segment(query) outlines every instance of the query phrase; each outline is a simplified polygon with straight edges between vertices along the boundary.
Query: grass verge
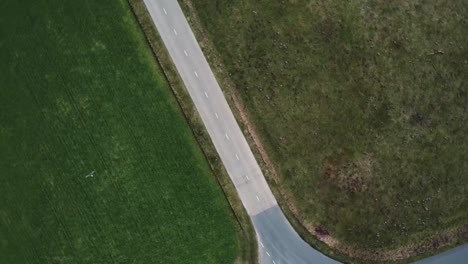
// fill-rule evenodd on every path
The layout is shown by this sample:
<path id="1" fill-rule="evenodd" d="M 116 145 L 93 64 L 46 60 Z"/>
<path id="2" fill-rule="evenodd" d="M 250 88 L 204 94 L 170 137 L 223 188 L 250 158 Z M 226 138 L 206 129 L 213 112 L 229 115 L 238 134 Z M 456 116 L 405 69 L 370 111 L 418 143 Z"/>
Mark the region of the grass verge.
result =
<path id="1" fill-rule="evenodd" d="M 257 263 L 257 246 L 255 233 L 249 217 L 243 206 L 231 181 L 214 147 L 199 115 L 165 47 L 142 0 L 128 0 L 136 16 L 156 59 L 162 67 L 165 76 L 173 91 L 184 114 L 187 121 L 191 127 L 195 137 L 211 167 L 231 207 L 241 229 L 241 234 L 242 248 L 240 262 L 253 263 Z"/>
<path id="2" fill-rule="evenodd" d="M 244 121 L 244 132 L 251 132 L 251 146 L 257 147 L 257 158 L 266 162 L 263 166 L 271 184 L 285 201 L 278 201 L 293 209 L 296 213 L 286 212 L 289 218 L 309 231 L 300 232 L 310 242 L 314 240 L 310 234 L 323 233 L 319 238 L 338 250 L 355 257 L 347 261 L 377 261 L 416 258 L 437 252 L 441 249 L 466 242 L 466 210 L 462 210 L 467 201 L 463 195 L 466 177 L 453 176 L 465 172 L 466 141 L 459 137 L 466 128 L 458 126 L 466 116 L 466 96 L 462 88 L 465 51 L 460 45 L 466 18 L 450 4 L 440 2 L 428 4 L 400 5 L 393 3 L 377 3 L 373 6 L 366 6 L 364 1 L 352 1 L 348 6 L 331 3 L 305 8 L 301 0 L 291 3 L 235 2 L 229 1 L 205 2 L 184 0 L 182 5 L 220 82 L 231 93 L 230 104 L 239 110 L 238 121 Z M 344 153 L 338 155 L 339 159 L 328 160 L 342 147 L 336 142 L 361 144 L 360 137 L 348 139 L 337 131 L 346 131 L 350 134 L 373 131 L 364 127 L 374 121 L 358 116 L 364 112 L 371 116 L 376 107 L 387 100 L 400 100 L 398 92 L 394 91 L 384 100 L 371 93 L 368 107 L 355 112 L 343 102 L 335 102 L 331 106 L 326 100 L 341 100 L 349 85 L 358 80 L 365 92 L 376 93 L 380 88 L 372 90 L 365 78 L 384 83 L 380 78 L 369 78 L 364 57 L 359 57 L 359 52 L 369 52 L 364 45 L 342 58 L 325 56 L 347 49 L 346 44 L 362 41 L 361 32 L 374 36 L 372 48 L 378 43 L 382 44 L 375 53 L 382 76 L 388 73 L 393 76 L 401 70 L 401 61 L 432 68 L 424 73 L 438 80 L 426 79 L 427 85 L 436 84 L 425 97 L 448 109 L 448 113 L 432 113 L 435 120 L 430 126 L 440 125 L 441 120 L 447 120 L 434 137 L 423 134 L 436 128 L 421 128 L 420 116 L 414 114 L 411 121 L 390 125 L 406 127 L 405 131 L 386 129 L 384 137 L 392 138 L 386 144 L 398 143 L 399 136 L 421 137 L 413 146 L 426 140 L 440 147 L 441 141 L 437 137 L 445 130 L 456 129 L 445 138 L 454 152 L 449 155 L 446 147 L 442 148 L 443 157 L 435 166 L 424 148 L 405 154 L 409 161 L 401 166 L 428 166 L 422 170 L 405 171 L 401 168 L 391 170 L 393 176 L 377 175 L 379 183 L 375 185 L 365 177 L 382 173 L 382 168 L 370 162 L 370 157 L 361 156 L 361 161 L 341 164 L 336 170 L 335 165 L 360 155 Z M 356 10 L 361 4 L 372 12 L 388 15 L 392 25 L 403 27 L 402 33 L 382 34 L 381 30 L 390 30 L 377 23 L 368 24 L 376 27 L 364 29 L 356 26 L 362 14 Z M 411 101 L 422 104 L 413 108 L 399 105 L 402 110 L 414 112 L 428 102 L 420 102 L 425 92 L 419 72 L 414 70 L 408 74 L 385 80 L 385 85 L 393 89 L 396 85 L 387 82 L 400 77 L 399 83 L 415 90 Z M 294 110 L 299 102 L 306 105 L 312 96 L 306 88 L 317 81 L 321 87 L 313 96 L 334 115 L 331 121 L 326 113 L 304 107 Z M 300 133 L 315 130 L 305 123 L 318 122 L 330 131 L 313 132 L 314 143 L 310 146 Z M 340 67 L 347 63 L 337 77 L 347 76 L 343 69 L 357 75 L 342 83 L 333 82 L 335 75 L 328 76 L 332 67 Z M 442 26 L 434 31 L 434 39 L 443 38 L 440 42 L 423 40 L 424 31 L 434 27 L 436 23 L 426 20 L 435 16 Z M 324 20 L 318 24 L 313 20 L 308 24 L 303 15 L 316 8 Z M 317 167 L 301 163 L 317 151 L 322 152 Z M 404 39 L 407 51 L 404 55 L 395 51 L 397 41 L 391 37 Z M 432 96 L 441 91 L 441 86 L 450 88 L 441 102 Z M 299 116 L 306 110 L 322 120 L 316 121 Z M 310 70 L 310 66 L 317 67 L 310 59 L 319 59 L 326 66 Z M 311 46 L 320 52 L 326 46 L 327 52 L 309 55 Z M 376 119 L 383 127 L 386 119 L 379 119 L 382 112 L 376 111 Z M 378 226 L 389 223 L 380 217 L 391 217 L 391 228 Z M 358 119 L 336 124 L 350 115 Z M 415 34 L 406 27 L 417 22 Z M 335 116 L 344 109 L 333 109 L 333 105 L 346 108 L 343 115 Z M 408 19 L 397 12 L 409 12 L 413 16 Z M 392 166 L 400 164 L 402 159 L 390 160 Z M 356 221 L 372 225 L 376 227 L 354 225 Z M 350 95 L 348 104 L 357 104 L 355 98 Z M 300 85 L 298 89 L 285 89 L 292 84 Z M 347 231 L 354 241 L 343 239 Z M 273 162 L 268 162 L 269 157 L 261 154 L 262 150 L 270 155 Z M 318 185 L 312 192 L 314 199 L 303 188 L 310 190 Z M 455 164 L 457 168 L 455 173 L 447 168 Z M 435 190 L 435 186 L 444 186 L 444 192 Z M 437 173 L 428 172 L 427 168 L 437 168 Z M 307 180 L 308 174 L 314 174 L 318 168 L 318 174 Z M 304 147 L 312 147 L 310 153 L 305 152 Z M 325 223 L 337 223 L 331 229 Z M 409 186 L 401 185 L 410 178 Z M 359 58 L 363 64 L 353 64 Z M 343 89 L 334 95 L 336 87 Z M 336 12 L 336 18 L 327 16 Z M 363 103 L 370 94 L 364 94 Z M 416 8 L 423 13 L 414 14 Z M 340 28 L 348 23 L 350 28 Z M 417 180 L 408 176 L 416 174 Z M 346 207 L 335 210 L 338 205 Z M 451 12 L 451 16 L 440 15 Z"/>

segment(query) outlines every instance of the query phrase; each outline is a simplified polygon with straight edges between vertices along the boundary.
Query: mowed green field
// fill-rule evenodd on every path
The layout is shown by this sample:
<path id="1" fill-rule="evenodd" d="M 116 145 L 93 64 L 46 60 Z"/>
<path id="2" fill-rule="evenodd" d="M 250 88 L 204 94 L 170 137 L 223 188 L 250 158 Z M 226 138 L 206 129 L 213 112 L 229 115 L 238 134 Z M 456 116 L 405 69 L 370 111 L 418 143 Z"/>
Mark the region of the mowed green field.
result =
<path id="1" fill-rule="evenodd" d="M 334 238 L 352 248 L 372 252 L 383 249 L 396 249 L 430 239 L 433 235 L 468 223 L 468 88 L 468 22 L 466 1 L 396 1 L 342 0 L 320 1 L 301 0 L 279 1 L 262 0 L 254 1 L 213 1 L 187 0 L 179 2 L 191 2 L 209 38 L 223 63 L 222 70 L 227 71 L 244 103 L 279 174 L 281 187 L 291 198 L 303 223 L 319 226 Z M 426 249 L 413 249 L 411 254 L 440 246 L 440 241 L 426 241 Z"/>
<path id="2" fill-rule="evenodd" d="M 150 51 L 126 1 L 90 1 L 29 0 L 25 1 L 3 0 L 0 4 L 0 263 L 215 263 L 233 263 L 239 252 L 238 229 L 225 199 L 177 105 L 176 101 Z M 94 170 L 94 177 L 85 177 Z"/>

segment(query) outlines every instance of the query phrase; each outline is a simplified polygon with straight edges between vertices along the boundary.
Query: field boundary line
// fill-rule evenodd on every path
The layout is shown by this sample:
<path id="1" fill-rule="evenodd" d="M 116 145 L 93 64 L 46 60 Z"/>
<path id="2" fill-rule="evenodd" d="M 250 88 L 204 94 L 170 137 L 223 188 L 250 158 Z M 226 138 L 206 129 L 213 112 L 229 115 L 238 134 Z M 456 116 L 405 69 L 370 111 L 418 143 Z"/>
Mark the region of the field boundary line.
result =
<path id="1" fill-rule="evenodd" d="M 232 213 L 233 217 L 238 224 L 241 253 L 235 263 L 258 263 L 257 246 L 255 232 L 249 216 L 248 216 L 228 175 L 219 157 L 199 115 L 181 79 L 179 74 L 176 70 L 159 34 L 151 21 L 149 14 L 142 0 L 127 0 L 128 4 L 140 27 L 147 43 L 156 62 L 161 69 L 164 77 L 169 85 L 180 109 L 186 121 L 189 125 L 192 133 L 208 164 L 217 182 L 220 187 Z"/>
<path id="2" fill-rule="evenodd" d="M 468 232 L 468 223 L 455 227 L 444 230 L 430 238 L 419 243 L 404 246 L 396 250 L 383 250 L 383 252 L 368 251 L 357 249 L 345 244 L 330 236 L 319 236 L 315 230 L 316 226 L 311 223 L 305 223 L 298 213 L 294 206 L 294 202 L 284 190 L 279 185 L 280 179 L 274 165 L 271 161 L 266 150 L 261 141 L 258 131 L 249 113 L 237 91 L 233 82 L 230 78 L 228 73 L 223 67 L 223 63 L 216 48 L 211 41 L 202 25 L 198 15 L 197 10 L 193 7 L 192 0 L 179 0 L 182 9 L 203 51 L 206 55 L 208 61 L 223 91 L 235 117 L 251 149 L 261 168 L 264 175 L 282 210 L 298 234 L 309 244 L 323 253 L 333 258 L 346 263 L 351 262 L 379 263 L 382 261 L 392 261 L 392 263 L 406 263 L 409 261 L 414 261 L 435 255 L 449 247 L 453 247 L 467 241 L 467 237 L 463 238 L 463 234 Z M 433 240 L 443 240 L 447 237 L 446 233 L 455 234 L 445 243 L 441 243 L 437 249 L 429 249 L 419 253 L 420 248 L 426 248 L 433 244 Z M 399 258 L 392 258 L 392 255 L 401 253 Z M 385 255 L 390 255 L 390 258 L 381 257 Z"/>

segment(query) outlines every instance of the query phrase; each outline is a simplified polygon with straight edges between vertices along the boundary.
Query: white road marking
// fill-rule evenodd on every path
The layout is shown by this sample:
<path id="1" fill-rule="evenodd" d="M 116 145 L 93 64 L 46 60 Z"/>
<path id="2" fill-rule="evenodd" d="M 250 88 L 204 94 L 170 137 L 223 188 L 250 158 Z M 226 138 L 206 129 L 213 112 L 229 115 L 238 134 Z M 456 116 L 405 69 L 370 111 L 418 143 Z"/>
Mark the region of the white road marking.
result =
<path id="1" fill-rule="evenodd" d="M 219 117 L 217 113 L 215 113 L 216 118 L 219 119 Z"/>
<path id="2" fill-rule="evenodd" d="M 167 15 L 167 12 L 165 8 L 163 8 L 164 13 Z"/>
<path id="3" fill-rule="evenodd" d="M 188 56 L 188 54 L 186 50 L 184 50 L 185 57 L 186 56 Z"/>
<path id="4" fill-rule="evenodd" d="M 272 263 L 275 264 L 277 263 L 273 260 Z"/>
<path id="5" fill-rule="evenodd" d="M 237 154 L 235 155 L 237 160 L 240 160 L 238 155 Z"/>
<path id="6" fill-rule="evenodd" d="M 256 194 L 256 198 L 259 202 L 261 200 L 259 198 Z"/>
<path id="7" fill-rule="evenodd" d="M 247 180 L 250 180 L 249 176 L 247 175 L 245 175 Z"/>
<path id="8" fill-rule="evenodd" d="M 176 29 L 173 28 L 174 34 L 177 35 L 178 35 Z M 199 77 L 196 71 L 194 71 L 194 73 L 197 78 Z M 264 245 L 261 241 L 260 243 L 262 248 L 264 248 Z M 257 179 L 257 176 L 263 177 L 263 175 L 259 174 L 261 175 L 255 175 Z M 164 12 L 167 16 L 167 12 L 164 8 Z M 259 202 L 260 200 L 258 196 L 257 195 L 256 197 Z M 189 31 L 180 31 L 183 32 L 190 32 L 190 28 Z M 272 197 L 266 197 L 266 199 L 270 199 Z M 226 133 L 226 137 L 228 138 L 229 141 L 229 137 Z M 249 157 L 243 157 L 243 159 L 246 158 L 251 158 Z M 181 28 L 181 30 L 186 30 L 183 28 Z M 268 188 L 268 185 L 266 185 L 266 188 Z M 169 35 L 171 34 L 166 31 Z M 169 27 L 166 30 L 171 28 Z M 281 262 L 280 259 L 279 262 Z M 180 53 L 180 48 L 179 51 Z M 217 114 L 216 115 L 218 118 Z M 235 120 L 234 123 L 235 125 Z M 205 72 L 204 73 L 205 75 Z M 210 91 L 211 93 L 211 90 Z M 255 160 L 254 161 L 255 163 Z M 270 248 L 270 245 L 269 246 Z M 274 261 L 273 262 L 274 264 Z"/>
<path id="9" fill-rule="evenodd" d="M 209 97 L 206 91 L 204 93 L 206 97 L 206 98 L 210 98 Z"/>
<path id="10" fill-rule="evenodd" d="M 266 253 L 269 257 L 270 255 L 268 251 L 267 250 Z"/>
<path id="11" fill-rule="evenodd" d="M 195 70 L 194 73 L 197 78 L 198 78 L 198 74 Z"/>
<path id="12" fill-rule="evenodd" d="M 227 133 L 225 133 L 225 136 L 228 141 L 230 139 Z"/>

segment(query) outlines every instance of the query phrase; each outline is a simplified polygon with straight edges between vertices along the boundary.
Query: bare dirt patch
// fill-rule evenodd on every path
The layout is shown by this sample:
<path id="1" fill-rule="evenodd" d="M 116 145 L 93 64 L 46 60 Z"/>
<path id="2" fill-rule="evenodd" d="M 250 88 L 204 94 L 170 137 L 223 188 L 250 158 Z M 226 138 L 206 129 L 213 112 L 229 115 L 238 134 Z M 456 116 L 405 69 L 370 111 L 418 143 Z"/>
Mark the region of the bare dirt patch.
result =
<path id="1" fill-rule="evenodd" d="M 338 187 L 342 190 L 354 193 L 355 192 L 361 192 L 366 191 L 371 183 L 373 170 L 375 161 L 372 156 L 372 155 L 368 154 L 356 160 L 350 160 L 335 159 L 331 158 L 324 163 L 323 176 L 330 182 Z"/>

